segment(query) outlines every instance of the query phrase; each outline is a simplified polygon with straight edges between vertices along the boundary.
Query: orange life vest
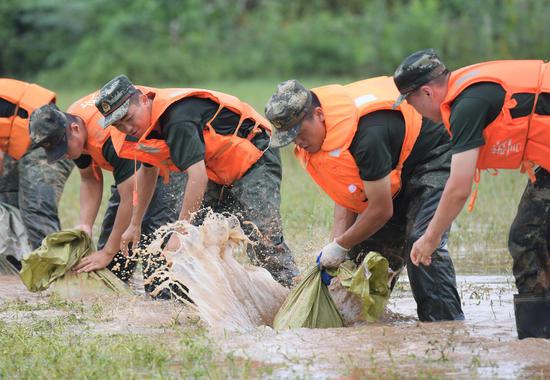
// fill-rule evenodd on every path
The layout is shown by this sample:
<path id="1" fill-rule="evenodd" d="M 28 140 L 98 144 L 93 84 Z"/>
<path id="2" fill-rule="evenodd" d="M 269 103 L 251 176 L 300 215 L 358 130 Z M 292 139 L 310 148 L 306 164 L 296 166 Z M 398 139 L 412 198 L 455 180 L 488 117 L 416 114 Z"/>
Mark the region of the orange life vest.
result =
<path id="1" fill-rule="evenodd" d="M 95 175 L 99 178 L 98 167 L 110 171 L 114 170 L 109 162 L 104 158 L 102 150 L 105 143 L 110 136 L 111 125 L 105 129 L 98 123 L 103 117 L 95 106 L 95 102 L 98 92 L 95 92 L 76 101 L 68 108 L 67 113 L 80 117 L 83 121 L 87 130 L 87 140 L 83 151 L 92 157 L 93 163 L 92 163 Z"/>
<path id="2" fill-rule="evenodd" d="M 358 127 L 359 118 L 375 111 L 390 110 L 399 94 L 391 77 L 378 77 L 349 84 L 345 86 L 339 85 L 332 85 L 311 89 L 319 99 L 325 120 L 326 136 L 319 152 L 310 153 L 296 146 L 295 153 L 314 180 L 337 204 L 358 213 L 366 210 L 367 202 L 363 182 L 360 176 L 358 167 L 349 149 Z M 399 159 L 396 167 L 390 174 L 392 195 L 395 196 L 401 188 L 401 173 L 403 164 L 409 156 L 419 135 L 422 123 L 422 117 L 409 105 L 403 102 L 397 109 L 402 113 L 405 121 L 405 135 Z"/>
<path id="3" fill-rule="evenodd" d="M 126 135 L 113 128 L 111 133 L 117 154 L 122 158 L 133 159 L 159 167 L 163 176 L 167 180 L 169 171 L 181 171 L 171 162 L 169 148 L 164 140 L 146 138 L 157 126 L 160 117 L 171 104 L 188 97 L 194 97 L 210 99 L 219 104 L 219 108 L 213 117 L 204 126 L 203 133 L 205 144 L 205 161 L 208 178 L 214 182 L 224 185 L 229 185 L 242 177 L 245 173 L 264 153 L 249 141 L 262 130 L 271 131 L 271 124 L 248 104 L 233 96 L 216 91 L 190 88 L 174 88 L 160 89 L 138 86 L 141 92 L 151 97 L 153 102 L 150 126 L 138 142 L 125 141 Z M 224 107 L 240 115 L 240 120 L 234 133 L 230 135 L 218 135 L 211 124 Z M 255 125 L 247 138 L 237 136 L 238 129 L 246 119 L 254 121 Z"/>
<path id="4" fill-rule="evenodd" d="M 26 152 L 30 144 L 30 139 L 28 125 L 29 119 L 18 116 L 18 109 L 23 109 L 27 112 L 29 118 L 33 111 L 41 106 L 51 102 L 55 102 L 56 94 L 38 85 L 11 79 L 4 78 L 0 78 L 0 97 L 15 105 L 15 110 L 14 114 L 6 118 L 0 117 L 0 149 L 16 160 L 20 159 Z"/>
<path id="5" fill-rule="evenodd" d="M 505 91 L 505 98 L 502 110 L 495 120 L 485 128 L 483 134 L 485 145 L 481 147 L 477 163 L 477 169 L 503 169 L 529 168 L 535 163 L 550 171 L 550 115 L 537 115 L 534 111 L 540 92 L 550 93 L 550 65 L 540 60 L 511 60 L 509 61 L 495 61 L 476 64 L 462 68 L 451 73 L 448 85 L 448 92 L 440 108 L 444 125 L 451 134 L 450 120 L 452 103 L 463 90 L 476 83 L 483 82 L 493 82 L 502 86 Z M 518 103 L 511 96 L 519 93 L 529 93 L 534 95 L 533 109 L 529 115 L 512 119 L 510 112 Z"/>

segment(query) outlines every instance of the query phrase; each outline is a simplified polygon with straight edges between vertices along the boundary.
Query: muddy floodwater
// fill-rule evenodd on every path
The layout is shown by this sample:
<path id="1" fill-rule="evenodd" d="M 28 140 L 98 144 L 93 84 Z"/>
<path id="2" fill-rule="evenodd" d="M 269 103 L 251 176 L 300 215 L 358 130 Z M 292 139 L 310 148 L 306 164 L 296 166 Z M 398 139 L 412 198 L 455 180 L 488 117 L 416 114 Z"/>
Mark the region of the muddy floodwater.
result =
<path id="1" fill-rule="evenodd" d="M 422 323 L 417 321 L 414 301 L 406 278 L 400 280 L 391 298 L 388 311 L 381 322 L 339 329 L 304 329 L 276 332 L 268 327 L 261 327 L 250 333 L 213 333 L 213 339 L 223 352 L 254 361 L 258 365 L 268 365 L 274 369 L 269 377 L 326 379 L 331 378 L 510 378 L 543 379 L 550 378 L 550 340 L 538 339 L 518 340 L 516 336 L 512 297 L 515 290 L 512 277 L 503 276 L 457 276 L 459 290 L 467 320 L 459 322 Z M 104 299 L 105 313 L 112 315 L 104 322 L 99 322 L 90 327 L 99 334 L 131 332 L 170 338 L 169 322 L 179 318 L 184 321 L 181 304 L 170 302 L 154 302 L 138 296 L 114 303 Z M 15 276 L 0 276 L 0 304 L 16 300 L 38 303 L 47 300 L 47 295 L 29 293 Z M 5 311 L 0 314 L 2 321 L 24 322 L 27 311 Z M 64 312 L 57 310 L 38 310 L 33 315 L 45 319 L 58 316 Z"/>

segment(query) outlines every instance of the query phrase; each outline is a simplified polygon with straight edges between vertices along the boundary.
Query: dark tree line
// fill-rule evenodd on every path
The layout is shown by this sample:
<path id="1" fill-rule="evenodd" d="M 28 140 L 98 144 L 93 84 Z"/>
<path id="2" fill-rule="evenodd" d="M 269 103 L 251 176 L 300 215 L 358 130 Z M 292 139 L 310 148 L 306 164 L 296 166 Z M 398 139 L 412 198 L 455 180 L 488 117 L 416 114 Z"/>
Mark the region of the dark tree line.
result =
<path id="1" fill-rule="evenodd" d="M 122 71 L 142 82 L 194 82 L 208 79 L 241 78 L 268 76 L 365 76 L 390 73 L 405 55 L 420 48 L 436 47 L 451 68 L 482 60 L 513 58 L 547 58 L 550 44 L 550 24 L 547 18 L 550 0 L 387 0 L 117 0 L 2 0 L 0 4 L 0 37 L 3 45 L 0 51 L 0 75 L 72 86 L 81 82 L 99 84 Z"/>

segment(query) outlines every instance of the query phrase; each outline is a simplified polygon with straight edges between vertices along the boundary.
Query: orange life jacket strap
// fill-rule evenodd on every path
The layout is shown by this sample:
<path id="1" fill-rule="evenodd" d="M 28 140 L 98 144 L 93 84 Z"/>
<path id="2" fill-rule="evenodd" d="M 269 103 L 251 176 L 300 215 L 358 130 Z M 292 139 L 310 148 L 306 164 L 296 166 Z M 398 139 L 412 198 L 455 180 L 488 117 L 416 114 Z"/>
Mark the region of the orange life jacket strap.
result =
<path id="1" fill-rule="evenodd" d="M 9 146 L 11 142 L 12 139 L 10 138 L 12 134 L 12 131 L 14 123 L 19 111 L 20 105 L 21 100 L 25 94 L 26 88 L 21 94 L 21 96 L 17 101 L 15 104 L 14 114 L 10 117 L 12 118 L 9 129 L 8 136 L 9 136 L 5 144 L 5 152 L 8 152 Z M 28 85 L 27 83 L 27 87 L 28 89 Z"/>
<path id="2" fill-rule="evenodd" d="M 160 169 L 161 176 L 163 177 L 163 182 L 164 184 L 168 184 L 170 180 L 170 171 L 167 167 L 163 166 Z"/>
<path id="3" fill-rule="evenodd" d="M 223 109 L 224 108 L 222 104 L 220 104 L 217 111 L 216 112 L 212 118 L 206 124 L 209 129 L 211 133 L 216 133 L 215 129 L 213 128 L 211 124 Z M 249 134 L 246 138 L 250 141 L 259 131 L 260 130 L 259 125 L 259 120 L 258 122 L 257 120 L 255 125 Z M 240 116 L 239 122 L 233 134 L 234 135 L 236 136 L 245 119 L 243 115 Z"/>
<path id="4" fill-rule="evenodd" d="M 240 117 L 239 122 L 233 134 L 235 136 L 237 136 L 237 134 L 244 121 L 244 119 L 242 115 L 241 114 L 241 119 Z"/>
<path id="5" fill-rule="evenodd" d="M 480 179 L 481 173 L 480 169 L 476 168 L 474 176 L 474 189 L 470 198 L 470 199 L 467 210 L 469 213 L 473 211 L 475 203 L 477 198 Z"/>
<path id="6" fill-rule="evenodd" d="M 220 104 L 218 108 L 218 109 L 214 115 L 206 124 L 206 125 L 209 129 L 211 133 L 216 133 L 214 128 L 213 128 L 211 124 L 219 114 L 223 108 L 224 107 Z"/>
<path id="7" fill-rule="evenodd" d="M 536 178 L 535 174 L 534 169 L 535 164 L 534 163 L 530 161 L 525 160 L 521 162 L 520 172 L 523 173 L 527 173 L 528 176 L 531 182 L 534 183 L 536 182 Z"/>
<path id="8" fill-rule="evenodd" d="M 477 200 L 478 190 L 481 174 L 481 170 L 477 168 L 474 177 L 474 189 L 470 198 L 470 202 L 469 202 L 467 210 L 468 212 L 472 212 L 473 211 L 476 200 Z M 487 172 L 492 176 L 497 176 L 500 172 L 496 169 L 487 169 Z"/>
<path id="9" fill-rule="evenodd" d="M 134 159 L 134 175 L 133 182 L 134 180 L 133 187 L 133 197 L 132 201 L 133 207 L 136 207 L 138 204 L 138 199 L 137 180 L 137 156 L 135 156 Z"/>
<path id="10" fill-rule="evenodd" d="M 246 139 L 250 141 L 255 137 L 262 132 L 262 128 L 260 128 L 258 124 L 250 131 L 250 132 L 246 137 Z"/>
<path id="11" fill-rule="evenodd" d="M 529 136 L 529 132 L 533 115 L 535 114 L 537 102 L 542 89 L 542 84 L 545 71 L 548 63 L 544 63 L 540 66 L 539 73 L 538 81 L 536 91 L 534 94 L 534 99 L 532 108 L 531 112 L 528 117 L 526 136 Z M 524 160 L 521 164 L 520 170 L 523 174 L 525 172 L 524 168 L 525 168 L 530 179 L 533 184 L 536 180 L 533 170 L 532 163 L 530 167 L 524 166 Z M 523 149 L 524 153 L 529 139 L 526 137 Z"/>
<path id="12" fill-rule="evenodd" d="M 101 179 L 100 173 L 101 169 L 99 165 L 98 165 L 96 161 L 92 161 L 92 170 L 93 174 L 96 179 L 96 180 L 100 181 Z"/>

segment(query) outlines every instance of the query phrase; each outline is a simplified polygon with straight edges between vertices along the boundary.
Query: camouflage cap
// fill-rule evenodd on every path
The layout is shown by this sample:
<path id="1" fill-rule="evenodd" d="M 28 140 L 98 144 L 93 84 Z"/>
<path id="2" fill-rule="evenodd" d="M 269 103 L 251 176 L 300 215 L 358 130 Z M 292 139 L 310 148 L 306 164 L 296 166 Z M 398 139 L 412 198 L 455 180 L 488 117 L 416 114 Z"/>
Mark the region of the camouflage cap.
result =
<path id="1" fill-rule="evenodd" d="M 123 118 L 127 114 L 130 104 L 130 97 L 139 91 L 137 89 L 125 75 L 119 75 L 110 81 L 101 88 L 95 101 L 95 105 L 99 111 L 104 117 L 99 123 L 105 128 Z"/>
<path id="2" fill-rule="evenodd" d="M 67 134 L 69 122 L 65 114 L 59 110 L 55 104 L 51 103 L 40 107 L 33 112 L 30 117 L 29 124 L 30 137 L 32 142 L 45 148 L 48 163 L 53 163 L 64 157 L 67 153 L 68 147 L 67 140 L 68 142 Z"/>
<path id="3" fill-rule="evenodd" d="M 405 58 L 401 64 L 397 68 L 394 74 L 394 82 L 401 95 L 398 98 L 393 107 L 395 108 L 405 100 L 408 95 L 418 88 L 443 74 L 449 71 L 441 61 L 434 49 L 428 48 L 414 53 Z"/>
<path id="4" fill-rule="evenodd" d="M 299 132 L 301 126 L 301 122 L 311 107 L 312 101 L 312 93 L 296 80 L 288 80 L 278 84 L 276 92 L 271 96 L 266 105 L 265 110 L 265 114 L 272 124 L 274 128 L 271 136 L 270 147 L 278 148 L 288 145 L 295 139 Z"/>

